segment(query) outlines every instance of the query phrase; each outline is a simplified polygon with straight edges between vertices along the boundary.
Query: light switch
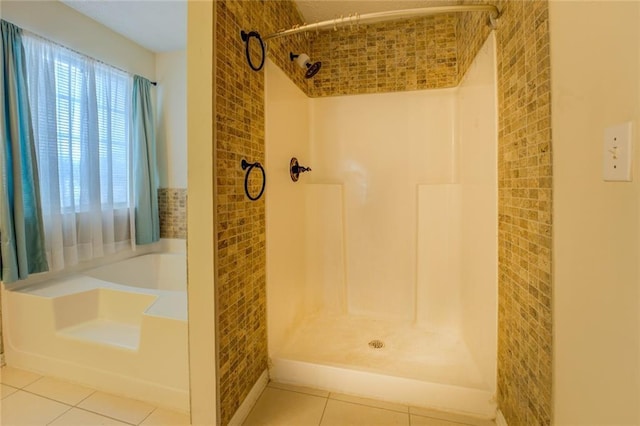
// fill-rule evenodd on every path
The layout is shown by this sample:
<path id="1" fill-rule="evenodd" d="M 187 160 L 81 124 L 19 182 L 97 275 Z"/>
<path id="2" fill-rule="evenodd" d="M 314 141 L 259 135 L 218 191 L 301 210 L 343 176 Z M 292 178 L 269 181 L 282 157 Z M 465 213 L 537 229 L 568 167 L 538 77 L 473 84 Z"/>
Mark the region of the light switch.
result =
<path id="1" fill-rule="evenodd" d="M 632 122 L 627 122 L 622 124 L 606 128 L 604 138 L 603 163 L 603 180 L 608 181 L 631 181 L 632 149 L 631 143 L 632 133 Z"/>

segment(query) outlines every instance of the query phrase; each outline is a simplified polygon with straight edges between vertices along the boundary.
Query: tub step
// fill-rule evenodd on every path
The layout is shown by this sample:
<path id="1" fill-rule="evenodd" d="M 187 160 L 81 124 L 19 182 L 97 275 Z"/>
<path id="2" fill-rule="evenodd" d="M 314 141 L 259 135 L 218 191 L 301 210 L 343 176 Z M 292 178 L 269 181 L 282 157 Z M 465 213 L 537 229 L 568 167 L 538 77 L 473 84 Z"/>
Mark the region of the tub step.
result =
<path id="1" fill-rule="evenodd" d="M 63 336 L 86 341 L 124 348 L 131 350 L 137 350 L 139 346 L 141 330 L 141 325 L 129 324 L 101 318 L 89 321 L 59 330 L 57 333 Z"/>

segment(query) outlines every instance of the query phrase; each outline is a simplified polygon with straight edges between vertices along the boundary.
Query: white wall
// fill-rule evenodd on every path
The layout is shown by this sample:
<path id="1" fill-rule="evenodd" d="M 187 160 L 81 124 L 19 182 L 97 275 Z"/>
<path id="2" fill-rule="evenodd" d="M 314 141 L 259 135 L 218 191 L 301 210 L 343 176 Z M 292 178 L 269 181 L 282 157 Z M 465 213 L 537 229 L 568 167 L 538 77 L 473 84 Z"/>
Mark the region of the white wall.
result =
<path id="1" fill-rule="evenodd" d="M 495 390 L 497 369 L 496 355 L 497 351 L 498 250 L 497 155 L 497 100 L 496 49 L 495 34 L 491 33 L 458 87 L 458 109 L 459 169 L 461 192 L 461 288 L 461 324 L 464 338 L 490 389 Z"/>
<path id="2" fill-rule="evenodd" d="M 640 328 L 639 323 L 640 301 L 639 293 L 640 237 L 640 150 L 638 143 L 640 100 L 640 3 L 617 1 L 568 2 L 550 1 L 550 10 L 553 153 L 554 181 L 553 195 L 554 239 L 553 325 L 554 329 L 554 424 L 640 424 Z M 631 183 L 603 182 L 602 177 L 602 146 L 605 127 L 626 121 L 633 121 L 634 179 Z"/>
<path id="3" fill-rule="evenodd" d="M 216 337 L 216 318 L 214 258 L 214 180 L 215 176 L 213 143 L 214 137 L 214 85 L 215 61 L 214 2 L 189 1 L 188 6 L 187 84 L 188 172 L 189 195 L 187 199 L 188 231 L 187 242 L 189 342 L 191 423 L 195 425 L 215 425 L 218 421 L 217 398 Z"/>
<path id="4" fill-rule="evenodd" d="M 454 133 L 455 89 L 320 98 L 312 100 L 312 148 L 310 166 L 314 169 L 309 178 L 312 183 L 340 183 L 343 187 L 344 239 L 346 263 L 347 305 L 349 314 L 372 315 L 383 318 L 415 320 L 416 274 L 417 184 L 453 183 L 455 154 Z"/>
<path id="5" fill-rule="evenodd" d="M 417 236 L 417 271 L 415 317 L 417 324 L 431 331 L 461 336 L 461 270 L 463 266 L 461 256 L 462 237 L 461 232 L 461 185 L 457 184 L 442 184 L 418 185 L 417 192 L 418 203 L 417 214 L 418 231 Z"/>
<path id="6" fill-rule="evenodd" d="M 309 289 L 307 293 L 310 297 L 316 297 L 315 309 L 330 314 L 344 314 L 347 310 L 346 261 L 345 257 L 344 192 L 342 184 L 322 183 L 318 184 L 310 183 L 311 177 L 305 174 L 306 211 L 305 224 L 306 250 L 306 284 Z"/>
<path id="7" fill-rule="evenodd" d="M 156 54 L 156 69 L 155 73 L 158 84 L 156 88 L 157 100 L 156 108 L 157 120 L 157 131 L 158 163 L 160 187 L 169 188 L 187 188 L 187 119 L 186 115 L 187 107 L 186 87 L 187 83 L 186 50 Z"/>
<path id="8" fill-rule="evenodd" d="M 265 137 L 266 141 L 265 168 L 267 172 L 266 200 L 267 282 L 267 292 L 268 296 L 267 313 L 269 328 L 268 338 L 270 352 L 279 349 L 285 338 L 307 313 L 314 310 L 313 302 L 318 300 L 318 296 L 307 296 L 306 271 L 306 244 L 305 221 L 306 213 L 305 176 L 294 184 L 288 172 L 291 157 L 297 157 L 302 165 L 309 159 L 309 99 L 271 60 L 267 59 L 265 69 L 265 90 L 266 108 Z"/>
<path id="9" fill-rule="evenodd" d="M 26 1 L 2 0 L 2 11 L 4 19 L 32 32 L 111 65 L 132 73 L 141 75 L 151 80 L 155 79 L 155 54 L 151 52 L 58 1 Z"/>

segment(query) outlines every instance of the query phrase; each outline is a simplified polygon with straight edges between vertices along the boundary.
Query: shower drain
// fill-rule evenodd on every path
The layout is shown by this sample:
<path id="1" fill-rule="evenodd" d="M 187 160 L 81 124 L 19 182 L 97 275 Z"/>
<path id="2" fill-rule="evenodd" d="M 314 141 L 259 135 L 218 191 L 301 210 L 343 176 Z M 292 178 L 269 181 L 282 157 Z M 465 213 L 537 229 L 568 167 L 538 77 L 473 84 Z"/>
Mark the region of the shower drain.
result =
<path id="1" fill-rule="evenodd" d="M 369 347 L 373 349 L 380 349 L 384 347 L 385 346 L 383 341 L 376 339 L 372 340 L 368 343 L 368 345 Z"/>

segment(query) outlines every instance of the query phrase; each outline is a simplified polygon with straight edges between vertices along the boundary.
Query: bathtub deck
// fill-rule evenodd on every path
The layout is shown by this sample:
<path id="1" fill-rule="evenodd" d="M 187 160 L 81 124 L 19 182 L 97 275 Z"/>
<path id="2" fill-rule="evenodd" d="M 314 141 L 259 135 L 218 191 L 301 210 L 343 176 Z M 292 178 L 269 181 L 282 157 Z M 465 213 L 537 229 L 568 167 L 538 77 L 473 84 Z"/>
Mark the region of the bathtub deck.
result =
<path id="1" fill-rule="evenodd" d="M 187 321 L 187 300 L 185 291 L 174 291 L 142 288 L 127 286 L 98 279 L 86 276 L 79 275 L 76 276 L 44 283 L 18 290 L 16 292 L 47 298 L 55 298 L 88 291 L 95 289 L 109 289 L 119 291 L 124 291 L 132 293 L 145 294 L 156 296 L 157 300 L 145 311 L 146 314 L 151 315 L 184 321 Z"/>

